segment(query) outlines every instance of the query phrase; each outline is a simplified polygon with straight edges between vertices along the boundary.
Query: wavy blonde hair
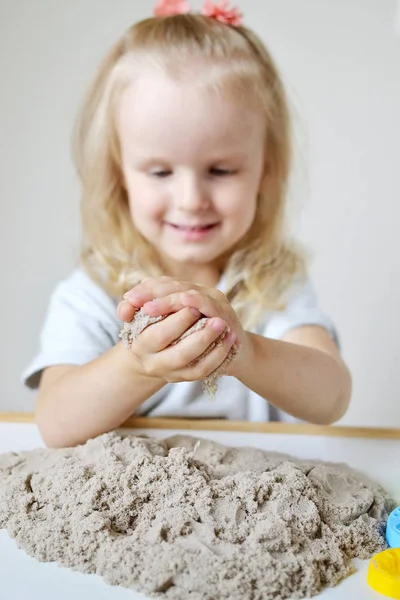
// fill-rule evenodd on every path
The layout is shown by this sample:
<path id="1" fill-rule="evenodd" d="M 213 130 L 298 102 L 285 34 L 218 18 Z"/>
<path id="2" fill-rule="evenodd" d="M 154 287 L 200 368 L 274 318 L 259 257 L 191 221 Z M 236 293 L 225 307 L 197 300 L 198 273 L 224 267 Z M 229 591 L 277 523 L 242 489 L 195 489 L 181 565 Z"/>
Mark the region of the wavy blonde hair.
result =
<path id="1" fill-rule="evenodd" d="M 129 212 L 128 199 L 123 176 L 115 118 L 117 104 L 122 91 L 132 82 L 135 69 L 151 64 L 178 78 L 190 74 L 199 65 L 207 65 L 207 71 L 202 70 L 202 85 L 213 88 L 218 93 L 261 111 L 266 121 L 265 168 L 258 199 L 256 216 L 250 230 L 231 251 L 226 263 L 227 296 L 245 327 L 249 328 L 256 323 L 262 312 L 284 308 L 286 294 L 295 278 L 305 274 L 303 254 L 287 240 L 285 228 L 285 210 L 291 159 L 291 142 L 289 113 L 283 85 L 273 60 L 261 40 L 250 30 L 244 27 L 231 27 L 211 18 L 196 14 L 186 14 L 144 20 L 131 26 L 105 57 L 86 97 L 77 120 L 74 141 L 75 164 L 82 183 L 82 201 L 83 241 L 81 261 L 87 273 L 110 294 L 118 297 L 145 277 L 163 275 L 160 261 L 154 249 L 135 228 Z"/>

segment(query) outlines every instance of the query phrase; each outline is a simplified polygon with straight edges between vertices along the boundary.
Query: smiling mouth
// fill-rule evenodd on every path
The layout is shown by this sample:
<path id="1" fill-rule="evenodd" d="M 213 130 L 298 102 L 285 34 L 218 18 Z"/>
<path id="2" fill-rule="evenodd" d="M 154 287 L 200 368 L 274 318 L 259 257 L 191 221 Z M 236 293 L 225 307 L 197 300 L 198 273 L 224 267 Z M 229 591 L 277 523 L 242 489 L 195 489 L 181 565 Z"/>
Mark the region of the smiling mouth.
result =
<path id="1" fill-rule="evenodd" d="M 217 226 L 219 224 L 217 223 L 216 223 L 205 225 L 190 226 L 173 224 L 174 223 L 168 223 L 168 226 L 169 225 L 175 229 L 182 231 L 206 231 L 211 229 Z"/>

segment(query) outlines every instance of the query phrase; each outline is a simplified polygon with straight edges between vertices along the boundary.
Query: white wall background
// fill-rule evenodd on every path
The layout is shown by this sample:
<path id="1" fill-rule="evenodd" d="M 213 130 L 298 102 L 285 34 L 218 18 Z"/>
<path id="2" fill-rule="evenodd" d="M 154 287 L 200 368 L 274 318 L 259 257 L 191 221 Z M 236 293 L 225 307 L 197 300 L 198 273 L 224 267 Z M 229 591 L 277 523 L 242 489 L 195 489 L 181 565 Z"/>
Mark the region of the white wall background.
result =
<path id="1" fill-rule="evenodd" d="M 334 317 L 340 330 L 345 355 L 354 375 L 353 403 L 343 422 L 350 424 L 400 427 L 400 255 L 399 251 L 400 199 L 399 194 L 400 146 L 400 27 L 396 20 L 397 9 L 395 0 L 240 0 L 246 23 L 262 36 L 277 59 L 295 104 L 298 141 L 307 170 L 307 184 L 296 182 L 294 202 L 298 209 L 297 232 L 314 254 L 312 271 L 324 308 Z M 153 3 L 146 0 L 63 0 L 0 0 L 0 243 L 1 279 L 0 410 L 33 411 L 34 394 L 23 389 L 19 381 L 20 373 L 37 348 L 38 335 L 52 287 L 72 269 L 79 246 L 78 188 L 70 160 L 70 136 L 74 115 L 86 85 L 105 50 L 132 21 L 151 15 Z"/>

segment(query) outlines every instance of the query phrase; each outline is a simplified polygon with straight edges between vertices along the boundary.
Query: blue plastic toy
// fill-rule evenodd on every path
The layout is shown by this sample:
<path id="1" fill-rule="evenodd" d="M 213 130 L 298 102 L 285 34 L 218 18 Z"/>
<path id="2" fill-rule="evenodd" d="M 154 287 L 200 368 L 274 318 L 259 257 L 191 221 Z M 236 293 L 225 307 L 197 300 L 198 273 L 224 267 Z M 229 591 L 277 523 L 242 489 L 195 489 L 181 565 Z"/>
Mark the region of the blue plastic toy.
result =
<path id="1" fill-rule="evenodd" d="M 389 516 L 386 529 L 386 540 L 388 544 L 391 548 L 400 548 L 400 507 L 397 507 Z"/>

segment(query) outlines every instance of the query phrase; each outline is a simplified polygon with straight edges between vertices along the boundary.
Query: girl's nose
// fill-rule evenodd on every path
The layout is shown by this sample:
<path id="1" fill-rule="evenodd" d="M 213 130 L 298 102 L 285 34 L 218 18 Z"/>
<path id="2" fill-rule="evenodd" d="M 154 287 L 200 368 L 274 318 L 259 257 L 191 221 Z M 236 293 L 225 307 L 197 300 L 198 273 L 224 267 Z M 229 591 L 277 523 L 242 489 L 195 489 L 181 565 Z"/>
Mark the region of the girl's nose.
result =
<path id="1" fill-rule="evenodd" d="M 211 201 L 205 184 L 196 176 L 191 176 L 185 178 L 181 185 L 177 190 L 177 196 L 176 201 L 178 209 L 187 212 L 196 212 L 208 209 L 210 206 Z"/>

